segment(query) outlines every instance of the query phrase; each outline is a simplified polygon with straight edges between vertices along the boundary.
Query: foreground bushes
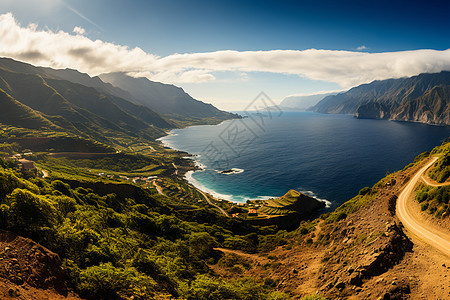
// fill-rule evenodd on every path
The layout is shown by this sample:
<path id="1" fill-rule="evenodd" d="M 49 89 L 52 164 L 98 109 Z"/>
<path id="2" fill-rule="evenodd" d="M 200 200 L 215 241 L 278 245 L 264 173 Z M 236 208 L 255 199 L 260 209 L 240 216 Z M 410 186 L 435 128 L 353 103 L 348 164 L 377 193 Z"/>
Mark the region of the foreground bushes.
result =
<path id="1" fill-rule="evenodd" d="M 258 248 L 266 250 L 274 245 L 283 244 L 281 235 L 261 237 L 256 232 L 244 235 L 238 235 L 220 226 L 187 221 L 176 215 L 172 209 L 158 202 L 149 194 L 144 193 L 138 204 L 134 199 L 119 198 L 114 194 L 99 196 L 93 189 L 80 188 L 72 189 L 68 184 L 58 180 L 51 182 L 41 179 L 24 180 L 18 173 L 0 167 L 0 227 L 34 239 L 60 255 L 63 260 L 63 266 L 69 275 L 72 284 L 80 295 L 89 299 L 121 299 L 136 296 L 142 299 L 151 299 L 157 295 L 190 299 L 285 299 L 283 294 L 272 291 L 274 287 L 254 279 L 245 279 L 229 282 L 225 282 L 216 277 L 211 276 L 207 264 L 215 264 L 222 256 L 212 248 L 225 245 L 253 252 Z M 235 272 L 239 274 L 249 267 L 248 263 L 238 262 Z M 229 264 L 226 259 L 222 259 L 220 263 Z M 233 228 L 243 229 L 233 224 Z"/>

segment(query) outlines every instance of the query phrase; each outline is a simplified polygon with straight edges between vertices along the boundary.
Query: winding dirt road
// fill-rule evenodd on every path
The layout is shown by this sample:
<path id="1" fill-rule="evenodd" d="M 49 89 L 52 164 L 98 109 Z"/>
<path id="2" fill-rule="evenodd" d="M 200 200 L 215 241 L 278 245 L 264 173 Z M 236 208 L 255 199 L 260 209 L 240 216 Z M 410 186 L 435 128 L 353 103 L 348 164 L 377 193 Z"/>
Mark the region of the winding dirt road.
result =
<path id="1" fill-rule="evenodd" d="M 152 182 L 154 186 L 157 190 L 158 193 L 163 196 L 167 196 L 166 195 L 163 191 L 161 187 L 156 183 L 156 180 L 153 180 Z"/>
<path id="2" fill-rule="evenodd" d="M 414 188 L 425 172 L 438 158 L 435 157 L 418 171 L 407 184 L 397 200 L 396 213 L 398 217 L 408 232 L 409 232 L 428 244 L 450 257 L 450 232 L 441 231 L 434 227 L 420 221 L 417 213 L 408 202 L 414 200 Z"/>
<path id="3" fill-rule="evenodd" d="M 208 203 L 209 204 L 215 207 L 223 214 L 227 217 L 229 217 L 229 215 L 224 209 L 212 202 L 208 195 L 199 189 L 197 189 L 204 197 L 205 199 Z"/>

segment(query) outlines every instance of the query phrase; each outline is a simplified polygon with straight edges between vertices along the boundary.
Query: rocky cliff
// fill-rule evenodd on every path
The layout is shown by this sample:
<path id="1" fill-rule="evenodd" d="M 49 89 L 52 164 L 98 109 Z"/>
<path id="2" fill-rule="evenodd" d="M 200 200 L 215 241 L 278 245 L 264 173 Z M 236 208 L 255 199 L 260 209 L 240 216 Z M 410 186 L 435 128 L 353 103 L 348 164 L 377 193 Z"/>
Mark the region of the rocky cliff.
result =
<path id="1" fill-rule="evenodd" d="M 358 118 L 387 119 L 402 121 L 420 122 L 429 124 L 440 125 L 450 125 L 450 72 L 443 71 L 435 74 L 422 74 L 408 78 L 392 79 L 380 81 L 375 81 L 369 84 L 365 84 L 351 89 L 348 92 L 326 97 L 312 109 L 317 112 L 326 113 L 353 114 Z"/>

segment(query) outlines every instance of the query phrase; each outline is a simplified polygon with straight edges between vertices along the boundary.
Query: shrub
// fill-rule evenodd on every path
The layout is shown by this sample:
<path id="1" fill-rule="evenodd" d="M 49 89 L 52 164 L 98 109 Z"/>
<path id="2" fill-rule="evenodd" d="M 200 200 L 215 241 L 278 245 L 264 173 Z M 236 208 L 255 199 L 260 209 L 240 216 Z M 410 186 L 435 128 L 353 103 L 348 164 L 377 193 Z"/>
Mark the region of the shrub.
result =
<path id="1" fill-rule="evenodd" d="M 236 265 L 240 265 L 244 267 L 245 269 L 249 269 L 250 267 L 250 262 L 249 260 L 245 258 L 232 253 L 227 253 L 219 259 L 218 264 L 219 266 L 227 268 L 231 268 Z"/>
<path id="2" fill-rule="evenodd" d="M 9 222 L 10 226 L 17 229 L 22 232 L 31 232 L 42 226 L 53 226 L 56 222 L 56 210 L 50 201 L 43 196 L 39 196 L 27 190 L 19 189 L 15 189 L 7 198 L 7 202 L 9 205 Z"/>
<path id="3" fill-rule="evenodd" d="M 79 281 L 78 288 L 81 294 L 90 298 L 97 299 L 119 299 L 129 295 L 137 295 L 143 297 L 149 298 L 152 294 L 151 290 L 154 290 L 156 284 L 148 277 L 140 274 L 132 267 L 121 268 L 115 267 L 110 263 L 105 263 L 98 266 L 93 266 L 81 271 L 79 275 Z"/>
<path id="4" fill-rule="evenodd" d="M 359 195 L 365 195 L 371 192 L 371 188 L 369 187 L 365 187 L 359 191 Z"/>
<path id="5" fill-rule="evenodd" d="M 213 248 L 218 245 L 215 239 L 205 232 L 197 232 L 199 233 L 194 233 L 190 235 L 189 240 L 189 251 L 191 256 L 201 258 L 207 258 L 213 256 Z"/>
<path id="6" fill-rule="evenodd" d="M 260 242 L 258 248 L 259 251 L 264 252 L 268 252 L 274 250 L 277 246 L 281 246 L 286 244 L 287 243 L 285 238 L 279 234 L 274 234 L 272 235 L 261 236 L 260 238 Z"/>

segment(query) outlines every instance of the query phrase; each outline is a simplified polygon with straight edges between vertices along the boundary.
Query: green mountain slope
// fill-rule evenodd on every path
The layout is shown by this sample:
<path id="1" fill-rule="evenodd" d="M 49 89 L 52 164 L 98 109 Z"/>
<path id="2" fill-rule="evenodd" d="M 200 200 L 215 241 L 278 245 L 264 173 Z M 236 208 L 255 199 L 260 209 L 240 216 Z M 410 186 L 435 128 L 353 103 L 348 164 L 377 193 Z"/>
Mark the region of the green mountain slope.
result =
<path id="1" fill-rule="evenodd" d="M 11 125 L 15 125 L 26 128 L 35 129 L 45 128 L 54 129 L 58 128 L 50 121 L 39 113 L 24 105 L 19 102 L 13 98 L 4 91 L 0 89 L 0 119 L 4 124 Z"/>
<path id="2" fill-rule="evenodd" d="M 154 82 L 141 78 L 132 78 L 121 73 L 107 74 L 101 75 L 102 79 L 98 76 L 92 77 L 88 75 L 72 69 L 66 69 L 56 70 L 51 68 L 37 67 L 7 58 L 0 58 L 0 68 L 6 70 L 21 73 L 39 75 L 47 80 L 51 79 L 64 80 L 96 89 L 100 93 L 115 98 L 113 101 L 128 112 L 139 111 L 143 111 L 142 105 L 148 109 L 144 112 L 140 113 L 140 117 L 145 119 L 147 123 L 149 118 L 155 119 L 155 111 L 169 119 L 176 120 L 179 125 L 183 126 L 197 124 L 204 124 L 217 123 L 223 120 L 234 118 L 237 116 L 217 109 L 213 106 L 194 99 L 180 88 L 170 85 Z M 156 120 L 152 122 L 155 126 L 167 128 L 167 124 Z M 139 107 L 132 108 L 129 103 L 125 104 L 123 100 L 131 102 Z M 123 104 L 128 108 L 123 107 L 116 102 Z M 169 127 L 174 127 L 171 123 Z"/>
<path id="3" fill-rule="evenodd" d="M 123 73 L 111 73 L 99 75 L 101 79 L 129 92 L 139 104 L 149 107 L 159 113 L 176 118 L 184 117 L 193 118 L 216 118 L 219 120 L 223 120 L 235 117 L 235 115 L 222 111 L 209 104 L 196 100 L 186 93 L 181 88 L 171 85 L 151 81 L 145 78 L 133 78 Z"/>
<path id="4" fill-rule="evenodd" d="M 106 94 L 102 94 L 93 88 L 63 80 L 47 78 L 39 74 L 26 74 L 0 68 L 0 87 L 13 98 L 35 111 L 45 114 L 48 120 L 70 132 L 84 136 L 90 137 L 104 142 L 116 138 L 135 138 L 142 137 L 148 139 L 152 139 L 164 134 L 164 129 L 175 127 L 156 113 L 145 107 L 139 106 L 120 98 Z M 19 126 L 20 119 L 17 124 L 10 124 Z"/>

